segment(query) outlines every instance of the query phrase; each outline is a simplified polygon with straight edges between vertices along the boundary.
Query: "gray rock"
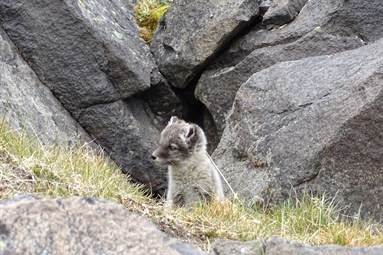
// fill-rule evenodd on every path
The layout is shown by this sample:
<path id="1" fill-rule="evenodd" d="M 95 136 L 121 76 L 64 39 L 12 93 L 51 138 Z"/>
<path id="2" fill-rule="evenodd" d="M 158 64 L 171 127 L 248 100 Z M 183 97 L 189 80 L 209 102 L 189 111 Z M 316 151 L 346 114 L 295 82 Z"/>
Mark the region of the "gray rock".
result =
<path id="1" fill-rule="evenodd" d="M 69 145 L 81 144 L 85 142 L 91 143 L 91 138 L 64 108 L 61 104 L 52 94 L 50 90 L 41 83 L 33 71 L 17 52 L 17 49 L 2 29 L 0 27 L 0 120 L 1 125 L 4 121 L 11 129 L 22 129 L 38 139 L 44 143 L 52 144 L 53 142 L 66 143 Z"/>
<path id="2" fill-rule="evenodd" d="M 158 70 L 154 70 L 151 76 L 151 88 L 141 94 L 141 98 L 145 100 L 148 104 L 150 108 L 156 115 L 157 119 L 159 119 L 162 123 L 166 125 L 172 116 L 176 116 L 183 117 L 186 110 L 180 99 L 176 95 L 167 81 Z M 160 126 L 161 131 L 164 127 L 164 126 Z"/>
<path id="3" fill-rule="evenodd" d="M 153 60 L 150 56 L 149 51 L 143 40 L 139 39 L 137 29 L 134 18 L 119 0 L 108 1 L 102 0 L 90 1 L 52 1 L 46 0 L 35 2 L 16 0 L 8 0 L 0 2 L 0 20 L 4 29 L 42 82 L 52 90 L 55 95 L 64 105 L 68 110 L 75 110 L 96 104 L 105 103 L 128 97 L 140 91 L 150 88 L 150 74 L 154 66 Z"/>
<path id="4" fill-rule="evenodd" d="M 352 3 L 363 5 L 360 1 L 335 2 L 331 0 L 319 0 L 317 1 L 310 1 L 302 8 L 304 1 L 275 1 L 263 17 L 262 24 L 258 24 L 254 29 L 238 40 L 206 68 L 198 82 L 195 93 L 197 98 L 209 109 L 219 132 L 222 133 L 225 126 L 225 120 L 232 105 L 236 93 L 240 86 L 253 74 L 276 63 L 294 60 L 312 56 L 333 54 L 341 51 L 353 49 L 364 45 L 363 39 L 376 39 L 378 34 L 383 34 L 380 27 L 376 27 L 374 32 L 370 25 L 368 30 L 354 30 L 354 26 L 359 27 L 367 22 L 359 22 L 359 16 L 369 15 L 368 23 L 381 24 L 381 2 L 377 1 L 359 8 L 353 8 Z M 290 23 L 280 28 L 269 30 L 263 27 L 272 24 L 283 24 L 287 21 L 276 12 L 281 5 L 297 11 L 300 10 L 299 15 Z M 347 17 L 348 23 L 330 22 L 330 20 L 343 20 L 345 12 L 355 12 Z"/>
<path id="5" fill-rule="evenodd" d="M 367 43 L 370 43 L 382 38 L 383 30 L 383 26 L 378 26 L 375 24 L 382 24 L 382 17 L 381 12 L 383 11 L 382 2 L 379 0 L 372 0 L 367 4 L 357 0 L 342 1 L 324 0 L 319 0 L 315 1 L 307 1 L 300 11 L 298 16 L 291 22 L 278 28 L 269 30 L 264 28 L 263 24 L 259 24 L 246 34 L 235 42 L 222 54 L 210 65 L 217 65 L 218 62 L 224 67 L 229 67 L 239 63 L 246 56 L 256 49 L 288 43 L 298 39 L 316 29 L 320 29 L 329 34 L 334 36 L 349 37 L 355 37 L 359 38 Z M 363 21 L 361 17 L 366 17 Z M 345 13 L 349 13 L 348 17 Z"/>
<path id="6" fill-rule="evenodd" d="M 95 140 L 99 142 L 117 164 L 121 166 L 124 173 L 130 173 L 133 180 L 145 184 L 154 193 L 163 193 L 167 185 L 166 176 L 166 169 L 156 166 L 150 157 L 151 153 L 156 148 L 160 135 L 159 131 L 152 126 L 154 126 L 153 119 L 148 116 L 145 111 L 145 101 L 132 98 L 125 101 L 117 101 L 109 104 L 97 105 L 87 108 L 78 119 L 78 123 L 91 133 Z"/>
<path id="7" fill-rule="evenodd" d="M 381 15 L 383 11 L 383 2 L 379 0 L 368 1 L 368 3 L 357 0 L 348 0 L 346 1 L 342 1 L 342 5 L 335 11 L 329 17 L 324 27 L 326 31 L 335 35 L 345 36 L 346 35 L 355 35 L 367 42 L 373 42 L 383 38 L 383 27 L 380 25 L 383 24 L 383 16 Z"/>
<path id="8" fill-rule="evenodd" d="M 266 13 L 265 13 L 263 17 L 262 22 L 264 25 L 276 25 L 280 26 L 288 23 L 292 21 L 298 14 L 301 10 L 304 5 L 307 1 L 308 0 L 275 0 L 268 9 Z"/>
<path id="9" fill-rule="evenodd" d="M 238 254 L 249 255 L 308 255 L 306 254 L 315 255 L 380 255 L 383 251 L 383 245 L 372 246 L 350 247 L 335 245 L 327 245 L 315 246 L 303 244 L 276 236 L 272 236 L 265 241 L 263 240 L 258 240 L 243 242 L 221 239 L 215 241 L 212 245 L 212 253 L 215 255 L 240 255 Z"/>
<path id="10" fill-rule="evenodd" d="M 255 26 L 246 34 L 231 44 L 227 50 L 221 54 L 211 63 L 210 67 L 224 68 L 236 65 L 253 51 L 260 48 L 270 47 L 283 44 L 290 43 L 317 29 L 322 29 L 331 15 L 336 14 L 336 10 L 341 7 L 342 3 L 341 1 L 334 2 L 333 0 L 318 0 L 316 1 L 308 1 L 306 5 L 301 9 L 298 16 L 291 22 L 280 27 L 272 29 L 266 29 L 264 25 L 260 23 Z M 357 37 L 357 34 L 351 34 L 350 37 Z"/>
<path id="11" fill-rule="evenodd" d="M 132 254 L 142 255 L 151 254 L 176 254 L 195 255 L 204 253 L 189 244 L 179 242 L 167 236 L 161 232 L 150 222 L 145 218 L 131 213 L 122 206 L 106 200 L 89 198 L 68 198 L 66 199 L 36 200 L 17 201 L 0 204 L 0 254 Z"/>
<path id="12" fill-rule="evenodd" d="M 383 39 L 373 44 L 356 49 L 328 56 L 312 57 L 296 61 L 280 63 L 254 74 L 238 91 L 234 104 L 220 143 L 213 156 L 217 165 L 223 172 L 235 191 L 243 198 L 252 203 L 256 195 L 271 203 L 280 201 L 288 196 L 291 188 L 300 189 L 305 187 L 315 191 L 319 189 L 333 196 L 344 205 L 351 205 L 347 214 L 357 213 L 361 203 L 363 216 L 375 212 L 375 216 L 378 220 L 383 211 L 381 195 L 383 191 L 383 150 L 383 140 L 381 132 L 383 128 L 383 86 L 381 79 L 383 68 Z"/>
<path id="13" fill-rule="evenodd" d="M 383 253 L 383 245 L 377 246 L 350 247 L 346 247 L 337 245 L 328 245 L 314 246 L 302 244 L 279 237 L 270 237 L 266 242 L 266 250 L 265 255 L 308 255 L 306 254 L 315 255 L 379 255 Z"/>
<path id="14" fill-rule="evenodd" d="M 239 33 L 258 16 L 258 6 L 257 1 L 247 0 L 233 1 L 235 0 L 211 0 L 207 1 L 197 0 L 181 0 L 179 1 L 174 1 L 160 21 L 157 30 L 151 43 L 151 48 L 161 72 L 173 87 L 184 88 L 192 79 L 196 77 L 213 57 L 221 50 Z"/>
<path id="15" fill-rule="evenodd" d="M 220 69 L 216 66 L 206 70 L 202 75 L 195 90 L 195 95 L 210 110 L 220 135 L 225 127 L 225 122 L 230 110 L 237 92 L 240 87 L 251 75 L 277 63 L 287 61 L 301 59 L 306 57 L 332 54 L 346 50 L 357 48 L 363 45 L 361 41 L 357 38 L 333 36 L 320 30 L 314 30 L 297 40 L 290 43 L 267 47 L 256 49 L 244 58 L 241 62 L 234 66 Z"/>
<path id="16" fill-rule="evenodd" d="M 211 252 L 216 255 L 235 255 L 239 254 L 244 255 L 264 255 L 265 245 L 265 241 L 263 240 L 258 240 L 242 242 L 224 239 L 218 239 L 214 241 L 214 242 L 211 246 Z"/>
<path id="17" fill-rule="evenodd" d="M 261 12 L 265 12 L 269 9 L 272 4 L 273 4 L 274 0 L 258 0 L 258 2 L 259 8 Z"/>

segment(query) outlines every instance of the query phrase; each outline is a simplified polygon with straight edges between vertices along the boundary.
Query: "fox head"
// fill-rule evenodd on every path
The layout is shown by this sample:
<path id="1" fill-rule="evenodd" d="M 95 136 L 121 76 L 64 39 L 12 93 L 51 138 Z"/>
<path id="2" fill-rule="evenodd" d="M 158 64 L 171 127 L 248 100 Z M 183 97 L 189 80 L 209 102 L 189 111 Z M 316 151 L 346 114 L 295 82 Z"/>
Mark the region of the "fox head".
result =
<path id="1" fill-rule="evenodd" d="M 180 164 L 186 161 L 192 157 L 197 153 L 205 153 L 206 149 L 206 138 L 202 129 L 198 125 L 194 124 L 188 123 L 173 116 L 170 120 L 168 124 L 162 132 L 158 148 L 154 151 L 151 157 L 155 161 L 160 164 L 167 165 L 175 165 Z"/>

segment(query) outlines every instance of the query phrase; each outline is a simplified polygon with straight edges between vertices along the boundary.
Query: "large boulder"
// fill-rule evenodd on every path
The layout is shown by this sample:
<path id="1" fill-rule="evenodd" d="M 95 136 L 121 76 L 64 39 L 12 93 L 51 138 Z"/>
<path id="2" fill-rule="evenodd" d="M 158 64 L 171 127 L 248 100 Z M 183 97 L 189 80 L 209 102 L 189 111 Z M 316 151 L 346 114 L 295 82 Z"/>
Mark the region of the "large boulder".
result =
<path id="1" fill-rule="evenodd" d="M 203 69 L 234 37 L 240 33 L 250 24 L 252 24 L 258 15 L 258 6 L 257 1 L 249 0 L 197 0 L 175 0 L 160 21 L 157 30 L 151 43 L 151 49 L 157 62 L 159 69 L 173 87 L 182 88 L 187 86 L 194 78 L 198 76 Z"/>
<path id="2" fill-rule="evenodd" d="M 155 143 L 159 137 L 159 131 L 174 109 L 178 109 L 179 101 L 171 90 L 169 85 L 158 71 L 148 47 L 139 37 L 131 3 L 127 1 L 114 0 L 76 1 L 52 1 L 46 0 L 38 1 L 6 0 L 0 2 L 0 22 L 5 31 L 16 45 L 20 53 L 37 75 L 39 80 L 52 91 L 54 95 L 81 125 L 110 155 L 125 173 L 130 173 L 134 180 L 138 180 L 143 183 L 155 193 L 163 193 L 166 182 L 166 175 L 164 170 L 153 165 L 150 158 L 151 152 L 156 147 Z M 146 94 L 152 85 L 168 92 L 158 100 L 153 100 L 154 96 Z M 153 111 L 161 111 L 159 120 Z M 139 103 L 134 107 L 128 107 L 133 101 Z M 150 124 L 146 121 L 147 117 L 153 119 Z M 168 104 L 168 108 L 158 108 Z"/>
<path id="3" fill-rule="evenodd" d="M 277 63 L 287 61 L 295 60 L 307 57 L 328 54 L 332 54 L 346 50 L 357 48 L 363 45 L 358 38 L 332 36 L 322 31 L 313 31 L 305 35 L 301 38 L 291 43 L 278 45 L 270 47 L 264 47 L 254 50 L 235 66 L 219 69 L 217 67 L 209 68 L 205 71 L 198 82 L 195 92 L 196 97 L 201 100 L 211 113 L 215 124 L 219 133 L 222 134 L 224 128 L 226 124 L 226 119 L 233 103 L 236 94 L 241 85 L 253 74 Z"/>
<path id="4" fill-rule="evenodd" d="M 258 240 L 243 242 L 222 239 L 216 240 L 212 245 L 212 252 L 216 255 L 230 255 L 234 254 L 257 255 L 287 255 L 291 254 L 298 255 L 308 255 L 306 254 L 315 255 L 380 255 L 383 249 L 383 245 L 355 247 L 348 247 L 337 245 L 324 245 L 316 246 L 304 244 L 282 238 L 273 235 L 266 240 Z"/>
<path id="5" fill-rule="evenodd" d="M 44 143 L 52 144 L 54 142 L 65 143 L 69 145 L 81 145 L 85 142 L 91 143 L 91 138 L 83 129 L 72 117 L 52 94 L 52 92 L 40 82 L 38 78 L 28 64 L 22 58 L 18 53 L 17 49 L 1 27 L 0 29 L 0 125 L 7 125 L 13 129 L 21 129 L 34 136 Z"/>
<path id="6" fill-rule="evenodd" d="M 17 0 L 1 1 L 0 8 L 1 22 L 4 29 L 20 51 L 24 58 L 37 74 L 42 82 L 52 90 L 55 95 L 64 105 L 68 109 L 77 111 L 82 108 L 92 105 L 105 103 L 128 97 L 150 87 L 150 73 L 153 68 L 154 64 L 145 48 L 144 42 L 138 38 L 137 27 L 128 18 L 129 13 L 123 6 L 118 0 L 110 1 L 101 0 L 92 2 L 84 1 L 53 1 L 45 0 L 36 2 Z"/>
<path id="7" fill-rule="evenodd" d="M 182 243 L 167 236 L 158 230 L 154 225 L 145 218 L 131 213 L 122 206 L 107 200 L 87 198 L 77 198 L 38 200 L 23 198 L 25 199 L 16 199 L 0 203 L 0 254 L 111 254 L 129 254 L 144 255 L 149 254 L 200 255 L 205 254 L 189 244 Z"/>
<path id="8" fill-rule="evenodd" d="M 376 24 L 383 24 L 383 2 L 379 0 L 371 1 L 367 4 L 358 0 L 342 1 L 323 0 L 311 1 L 296 1 L 275 0 L 263 17 L 262 21 L 245 35 L 232 44 L 230 48 L 221 54 L 206 68 L 197 84 L 196 97 L 204 103 L 211 113 L 218 130 L 221 134 L 225 126 L 225 121 L 234 99 L 236 93 L 240 86 L 253 74 L 276 63 L 300 59 L 312 56 L 333 54 L 339 52 L 356 48 L 368 43 L 373 42 L 382 37 L 383 27 Z M 295 17 L 294 12 L 300 13 Z"/>
<path id="9" fill-rule="evenodd" d="M 336 197 L 337 201 L 349 206 L 347 214 L 357 213 L 360 207 L 364 216 L 374 212 L 377 218 L 382 215 L 383 209 L 383 173 L 382 169 L 383 163 L 383 85 L 382 81 L 383 61 L 383 39 L 374 44 L 332 55 L 306 58 L 301 60 L 280 63 L 256 73 L 239 89 L 229 118 L 220 143 L 213 155 L 217 165 L 221 169 L 233 188 L 243 198 L 252 203 L 258 196 L 271 203 L 280 201 L 288 196 L 292 188 L 299 189 L 306 188 L 315 191 L 320 190 Z"/>

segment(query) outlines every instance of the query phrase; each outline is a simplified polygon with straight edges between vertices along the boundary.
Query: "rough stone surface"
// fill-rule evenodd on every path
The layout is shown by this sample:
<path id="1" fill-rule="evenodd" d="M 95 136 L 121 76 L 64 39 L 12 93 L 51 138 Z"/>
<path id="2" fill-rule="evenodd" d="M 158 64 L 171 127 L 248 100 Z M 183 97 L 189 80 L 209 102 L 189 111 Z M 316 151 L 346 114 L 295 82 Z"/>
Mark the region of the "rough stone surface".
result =
<path id="1" fill-rule="evenodd" d="M 232 255 L 236 254 L 247 255 L 264 255 L 265 253 L 264 254 L 265 249 L 264 240 L 257 240 L 244 242 L 236 241 L 225 239 L 218 239 L 214 241 L 215 242 L 211 245 L 211 249 L 212 254 L 219 255 Z"/>
<path id="2" fill-rule="evenodd" d="M 383 250 L 383 245 L 372 246 L 352 247 L 348 247 L 336 245 L 328 245 L 314 246 L 291 241 L 280 237 L 272 236 L 265 241 L 263 240 L 258 240 L 243 242 L 228 240 L 224 239 L 216 240 L 212 245 L 212 254 L 217 255 L 232 255 L 236 254 L 251 255 L 318 255 L 381 255 Z"/>
<path id="3" fill-rule="evenodd" d="M 92 134 L 96 141 L 103 145 L 105 149 L 117 164 L 121 165 L 123 173 L 131 173 L 132 179 L 135 181 L 146 184 L 149 189 L 154 193 L 163 193 L 167 185 L 166 174 L 166 169 L 155 166 L 150 157 L 152 151 L 156 148 L 160 135 L 159 131 L 154 128 L 153 119 L 149 117 L 145 112 L 145 103 L 141 100 L 132 98 L 125 101 L 120 100 L 109 104 L 97 105 L 87 108 L 78 119 L 79 123 Z"/>
<path id="4" fill-rule="evenodd" d="M 284 254 L 305 255 L 309 254 L 312 255 L 378 255 L 382 254 L 383 250 L 383 245 L 377 246 L 349 247 L 347 247 L 336 245 L 328 245 L 316 246 L 306 245 L 302 244 L 279 237 L 271 237 L 265 242 L 266 250 L 265 255 L 280 255 Z"/>
<path id="5" fill-rule="evenodd" d="M 254 74 L 238 91 L 227 125 L 220 143 L 213 156 L 217 165 L 223 172 L 235 191 L 243 198 L 252 203 L 256 195 L 271 203 L 280 201 L 287 197 L 292 187 L 299 189 L 306 187 L 315 191 L 319 188 L 333 196 L 344 205 L 350 205 L 347 214 L 355 214 L 362 203 L 363 216 L 374 212 L 377 219 L 382 215 L 383 207 L 381 196 L 383 192 L 383 135 L 383 85 L 382 81 L 383 65 L 383 39 L 375 43 L 353 50 L 327 56 L 311 57 L 296 61 L 280 63 Z"/>
<path id="6" fill-rule="evenodd" d="M 368 4 L 365 2 L 357 0 L 349 0 L 345 1 L 341 1 L 342 5 L 333 12 L 323 27 L 329 33 L 342 36 L 355 35 L 367 42 L 373 42 L 383 38 L 383 27 L 379 24 L 383 24 L 383 15 L 381 15 L 383 11 L 383 2 L 379 0 L 373 0 L 368 2 Z"/>
<path id="7" fill-rule="evenodd" d="M 151 88 L 146 91 L 142 93 L 141 98 L 146 101 L 151 110 L 156 114 L 157 119 L 162 122 L 165 126 L 172 116 L 186 117 L 183 115 L 187 110 L 181 100 L 176 95 L 167 81 L 158 70 L 154 70 L 151 76 Z M 161 126 L 160 129 L 164 129 L 164 126 Z"/>
<path id="8" fill-rule="evenodd" d="M 244 29 L 248 23 L 252 22 L 258 14 L 258 5 L 257 1 L 249 0 L 242 0 L 238 1 L 230 0 L 210 0 L 206 1 L 200 0 L 175 0 L 160 21 L 159 25 L 151 43 L 151 48 L 161 72 L 173 87 L 183 88 L 188 85 L 191 80 L 197 76 L 211 59 L 221 50 L 225 47 L 230 40 Z"/>
<path id="9" fill-rule="evenodd" d="M 218 130 L 220 134 L 222 134 L 227 116 L 230 110 L 237 92 L 240 87 L 251 75 L 277 63 L 287 61 L 301 59 L 306 57 L 331 54 L 360 47 L 364 44 L 357 38 L 333 36 L 320 30 L 313 30 L 313 31 L 290 43 L 267 47 L 260 48 L 253 51 L 240 62 L 234 66 L 221 69 L 214 66 L 205 70 L 198 83 L 195 93 L 197 98 L 201 100 L 211 113 Z"/>
<path id="10" fill-rule="evenodd" d="M 219 255 L 231 255 L 235 254 L 252 255 L 304 255 L 310 254 L 311 255 L 380 255 L 383 251 L 383 245 L 355 247 L 351 247 L 336 245 L 329 245 L 313 246 L 292 241 L 276 236 L 271 236 L 266 241 L 262 240 L 258 240 L 243 242 L 221 239 L 214 241 L 211 248 L 212 254 Z"/>
<path id="11" fill-rule="evenodd" d="M 293 21 L 278 28 L 269 30 L 261 23 L 257 25 L 250 31 L 231 45 L 230 48 L 220 55 L 218 59 L 211 65 L 215 65 L 217 62 L 222 64 L 226 63 L 225 67 L 232 66 L 238 63 L 255 49 L 289 43 L 300 38 L 306 34 L 316 29 L 320 29 L 327 33 L 335 36 L 348 37 L 355 37 L 359 38 L 367 43 L 370 43 L 382 38 L 383 31 L 383 27 L 375 24 L 382 24 L 382 20 L 383 2 L 379 0 L 373 0 L 366 4 L 358 0 L 341 1 L 325 0 L 318 0 L 316 1 L 307 1 L 307 4 L 303 6 L 299 14 Z M 347 23 L 345 20 L 346 16 L 346 12 L 350 14 L 347 17 Z M 362 23 L 360 16 L 365 18 Z M 369 28 L 363 28 L 364 25 Z M 340 22 L 333 22 L 336 20 Z"/>
<path id="12" fill-rule="evenodd" d="M 383 24 L 382 18 L 383 2 L 378 0 L 372 1 L 367 4 L 358 0 L 342 1 L 323 0 L 311 1 L 290 1 L 281 0 L 273 1 L 264 16 L 262 22 L 257 25 L 248 33 L 232 44 L 230 48 L 216 58 L 203 73 L 197 85 L 196 94 L 197 98 L 201 100 L 211 113 L 219 131 L 222 132 L 227 114 L 231 107 L 236 93 L 242 83 L 246 81 L 252 74 L 278 62 L 290 61 L 317 55 L 326 55 L 359 47 L 364 43 L 373 42 L 382 37 L 383 32 L 382 27 L 375 24 Z M 294 14 L 299 12 L 298 17 Z"/>
<path id="13" fill-rule="evenodd" d="M 323 26 L 327 21 L 330 15 L 341 6 L 341 2 L 335 2 L 332 0 L 318 0 L 316 1 L 308 1 L 293 21 L 273 29 L 266 29 L 265 25 L 261 22 L 257 24 L 247 33 L 231 44 L 229 48 L 217 57 L 208 68 L 216 67 L 218 69 L 234 66 L 247 56 L 253 51 L 260 48 L 271 47 L 278 45 L 290 43 L 313 31 L 313 30 L 321 28 L 323 31 Z M 352 34 L 352 38 L 357 35 Z"/>
<path id="14" fill-rule="evenodd" d="M 43 83 L 50 88 L 67 109 L 75 110 L 95 104 L 110 102 L 121 98 L 125 98 L 150 87 L 150 73 L 154 65 L 153 61 L 150 57 L 143 41 L 138 38 L 136 24 L 128 19 L 129 13 L 118 0 L 108 1 L 101 0 L 95 1 L 51 1 L 47 0 L 35 2 L 20 0 L 1 1 L 0 9 L 1 22 L 4 29 L 21 52 L 28 63 L 35 71 Z"/>
<path id="15" fill-rule="evenodd" d="M 283 25 L 288 23 L 292 21 L 298 14 L 301 10 L 304 5 L 307 1 L 308 0 L 277 0 L 272 3 L 263 17 L 262 22 L 265 25 Z"/>
<path id="16" fill-rule="evenodd" d="M 273 4 L 274 0 L 258 0 L 258 3 L 260 11 L 265 12 L 269 9 L 272 4 Z"/>
<path id="17" fill-rule="evenodd" d="M 2 124 L 3 121 L 13 129 L 22 129 L 32 135 L 36 135 L 39 140 L 45 143 L 51 143 L 55 142 L 66 143 L 70 145 L 86 142 L 90 143 L 91 138 L 75 120 L 70 115 L 53 95 L 51 91 L 41 83 L 33 71 L 17 52 L 16 48 L 12 42 L 0 27 L 0 119 Z"/>
<path id="18" fill-rule="evenodd" d="M 190 255 L 205 254 L 191 245 L 174 240 L 161 232 L 145 218 L 131 213 L 120 205 L 106 200 L 87 198 L 69 198 L 67 199 L 37 200 L 30 199 L 10 201 L 0 204 L 0 254 L 132 254 L 142 255 L 153 254 L 162 254 L 177 255 L 181 254 Z"/>

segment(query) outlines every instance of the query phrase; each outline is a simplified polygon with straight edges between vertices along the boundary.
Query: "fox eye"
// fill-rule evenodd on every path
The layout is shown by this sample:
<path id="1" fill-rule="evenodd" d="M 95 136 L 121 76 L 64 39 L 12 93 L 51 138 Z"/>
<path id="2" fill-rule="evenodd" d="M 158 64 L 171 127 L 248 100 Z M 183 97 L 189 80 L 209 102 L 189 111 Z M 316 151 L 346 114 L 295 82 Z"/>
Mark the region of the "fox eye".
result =
<path id="1" fill-rule="evenodd" d="M 175 146 L 171 145 L 169 145 L 169 150 L 174 151 L 177 149 Z"/>

